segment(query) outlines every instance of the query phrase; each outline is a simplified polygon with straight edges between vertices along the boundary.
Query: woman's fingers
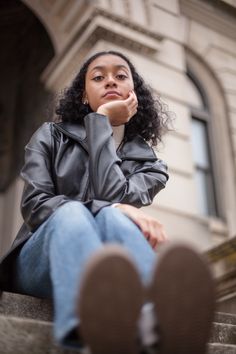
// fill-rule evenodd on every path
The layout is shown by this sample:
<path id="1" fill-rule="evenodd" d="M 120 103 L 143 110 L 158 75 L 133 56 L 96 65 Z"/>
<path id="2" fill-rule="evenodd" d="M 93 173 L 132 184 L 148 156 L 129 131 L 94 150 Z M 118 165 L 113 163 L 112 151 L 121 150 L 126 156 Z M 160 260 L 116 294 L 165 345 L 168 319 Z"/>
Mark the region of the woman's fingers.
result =
<path id="1" fill-rule="evenodd" d="M 134 92 L 132 90 L 129 94 L 128 98 L 126 100 L 122 101 L 127 105 L 128 109 L 133 109 L 138 107 L 138 101 L 136 96 Z"/>
<path id="2" fill-rule="evenodd" d="M 151 220 L 150 223 L 149 227 L 150 239 L 150 243 L 154 249 L 157 245 L 158 245 L 166 241 L 166 237 L 163 226 L 155 220 Z"/>
<path id="3" fill-rule="evenodd" d="M 128 122 L 137 112 L 138 103 L 137 98 L 134 92 L 130 91 L 128 98 L 124 100 L 117 100 L 105 103 L 98 108 L 97 112 L 101 114 L 104 114 L 108 116 L 111 124 L 114 125 L 120 125 Z"/>
<path id="4" fill-rule="evenodd" d="M 117 207 L 122 210 L 125 214 L 133 220 L 140 229 L 152 248 L 155 248 L 160 244 L 168 240 L 164 227 L 159 221 L 147 215 L 141 210 L 129 205 L 125 204 L 119 204 Z"/>
<path id="5" fill-rule="evenodd" d="M 132 91 L 131 95 L 132 99 L 132 100 L 130 104 L 130 118 L 134 116 L 137 112 L 138 105 L 138 101 L 136 96 L 134 92 Z"/>
<path id="6" fill-rule="evenodd" d="M 146 219 L 137 219 L 136 222 L 140 228 L 143 233 L 145 237 L 152 247 L 154 249 L 157 245 L 162 243 L 166 241 L 167 239 L 166 233 L 165 233 L 163 225 L 158 222 L 157 220 L 150 218 L 147 217 Z"/>

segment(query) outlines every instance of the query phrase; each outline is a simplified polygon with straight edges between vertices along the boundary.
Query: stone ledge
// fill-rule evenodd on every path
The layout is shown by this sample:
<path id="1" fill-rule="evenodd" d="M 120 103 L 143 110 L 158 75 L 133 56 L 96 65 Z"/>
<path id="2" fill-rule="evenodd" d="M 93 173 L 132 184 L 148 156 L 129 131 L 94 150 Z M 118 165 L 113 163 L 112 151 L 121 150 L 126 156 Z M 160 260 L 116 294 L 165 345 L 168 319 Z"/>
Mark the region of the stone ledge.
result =
<path id="1" fill-rule="evenodd" d="M 70 349 L 66 349 L 61 347 L 56 344 L 53 338 L 52 329 L 52 324 L 48 322 L 29 319 L 23 319 L 15 317 L 9 316 L 4 316 L 0 315 L 0 354 L 24 354 L 28 353 L 33 354 L 81 354 L 79 350 Z"/>
<path id="2" fill-rule="evenodd" d="M 12 316 L 25 318 L 34 319 L 45 321 L 52 321 L 53 315 L 53 308 L 51 300 L 42 299 L 25 295 L 16 294 L 5 292 L 3 292 L 0 301 L 0 315 Z"/>
<path id="3" fill-rule="evenodd" d="M 236 343 L 236 326 L 231 324 L 214 323 L 213 327 L 212 328 L 212 334 L 209 342 L 211 343 L 215 343 L 228 344 L 235 345 Z"/>
<path id="4" fill-rule="evenodd" d="M 217 246 L 206 252 L 206 254 L 211 263 L 213 263 L 223 259 L 229 259 L 236 264 L 236 236 L 229 239 Z"/>
<path id="5" fill-rule="evenodd" d="M 208 345 L 208 349 L 207 354 L 236 354 L 236 346 L 234 345 L 229 345 L 214 343 L 212 343 Z"/>
<path id="6" fill-rule="evenodd" d="M 227 324 L 236 325 L 236 315 L 231 314 L 229 313 L 217 312 L 215 313 L 214 322 L 218 323 L 222 323 Z"/>

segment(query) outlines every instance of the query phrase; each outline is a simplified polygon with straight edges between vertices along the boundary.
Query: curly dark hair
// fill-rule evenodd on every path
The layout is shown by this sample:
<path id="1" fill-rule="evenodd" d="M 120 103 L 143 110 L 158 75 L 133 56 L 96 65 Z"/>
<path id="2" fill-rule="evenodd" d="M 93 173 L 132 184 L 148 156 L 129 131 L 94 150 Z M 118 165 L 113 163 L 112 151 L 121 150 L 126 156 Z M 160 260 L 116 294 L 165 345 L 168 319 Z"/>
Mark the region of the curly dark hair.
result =
<path id="1" fill-rule="evenodd" d="M 126 125 L 125 132 L 125 139 L 130 140 L 137 135 L 141 136 L 148 142 L 155 146 L 162 141 L 162 135 L 169 129 L 170 115 L 166 108 L 167 106 L 161 102 L 160 98 L 155 98 L 150 87 L 146 85 L 143 79 L 137 72 L 134 66 L 127 57 L 119 52 L 110 50 L 99 52 L 89 58 L 82 66 L 79 72 L 74 79 L 70 87 L 66 88 L 59 99 L 55 112 L 56 112 L 58 121 L 77 122 L 80 124 L 84 124 L 83 118 L 92 111 L 89 105 L 85 105 L 83 102 L 83 97 L 85 86 L 85 80 L 88 67 L 96 58 L 105 55 L 115 55 L 120 57 L 127 62 L 132 74 L 134 84 L 134 88 L 138 101 L 138 108 L 137 112 Z"/>

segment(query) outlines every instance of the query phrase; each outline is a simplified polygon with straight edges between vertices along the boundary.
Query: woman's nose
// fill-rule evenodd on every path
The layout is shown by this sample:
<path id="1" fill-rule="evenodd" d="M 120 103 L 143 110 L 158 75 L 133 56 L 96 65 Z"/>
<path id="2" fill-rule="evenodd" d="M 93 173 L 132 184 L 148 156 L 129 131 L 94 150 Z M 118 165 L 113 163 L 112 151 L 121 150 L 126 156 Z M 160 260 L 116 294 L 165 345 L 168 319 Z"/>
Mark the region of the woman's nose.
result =
<path id="1" fill-rule="evenodd" d="M 106 82 L 105 86 L 108 87 L 112 87 L 117 86 L 116 82 L 113 76 L 109 76 L 106 81 Z"/>

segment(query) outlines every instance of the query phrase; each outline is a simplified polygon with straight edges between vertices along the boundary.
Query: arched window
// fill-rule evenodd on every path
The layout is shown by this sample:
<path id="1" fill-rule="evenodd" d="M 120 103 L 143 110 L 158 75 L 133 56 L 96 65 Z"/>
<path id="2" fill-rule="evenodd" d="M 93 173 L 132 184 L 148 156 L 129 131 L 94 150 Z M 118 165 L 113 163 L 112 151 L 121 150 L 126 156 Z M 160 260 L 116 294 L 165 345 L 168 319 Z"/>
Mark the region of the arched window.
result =
<path id="1" fill-rule="evenodd" d="M 230 132 L 229 118 L 227 112 L 227 106 L 224 91 L 221 84 L 214 71 L 200 58 L 187 48 L 186 52 L 187 64 L 187 75 L 189 84 L 186 88 L 192 91 L 188 95 L 193 98 L 192 103 L 188 103 L 189 107 L 189 112 L 192 118 L 192 131 L 191 135 L 193 159 L 195 178 L 195 183 L 198 198 L 199 214 L 208 217 L 210 229 L 214 228 L 212 223 L 215 219 L 222 222 L 222 226 L 226 228 L 226 233 L 230 236 L 235 234 L 236 222 L 235 216 L 236 210 L 236 193 L 232 138 Z"/>
<path id="2" fill-rule="evenodd" d="M 207 99 L 204 91 L 195 77 L 189 70 L 187 74 L 191 81 L 198 95 L 198 103 L 197 107 L 191 107 L 191 138 L 193 155 L 194 171 L 194 177 L 197 193 L 198 210 L 200 215 L 218 216 L 218 212 L 215 181 L 212 160 L 211 145 L 210 143 L 209 124 L 211 117 L 208 106 Z"/>

